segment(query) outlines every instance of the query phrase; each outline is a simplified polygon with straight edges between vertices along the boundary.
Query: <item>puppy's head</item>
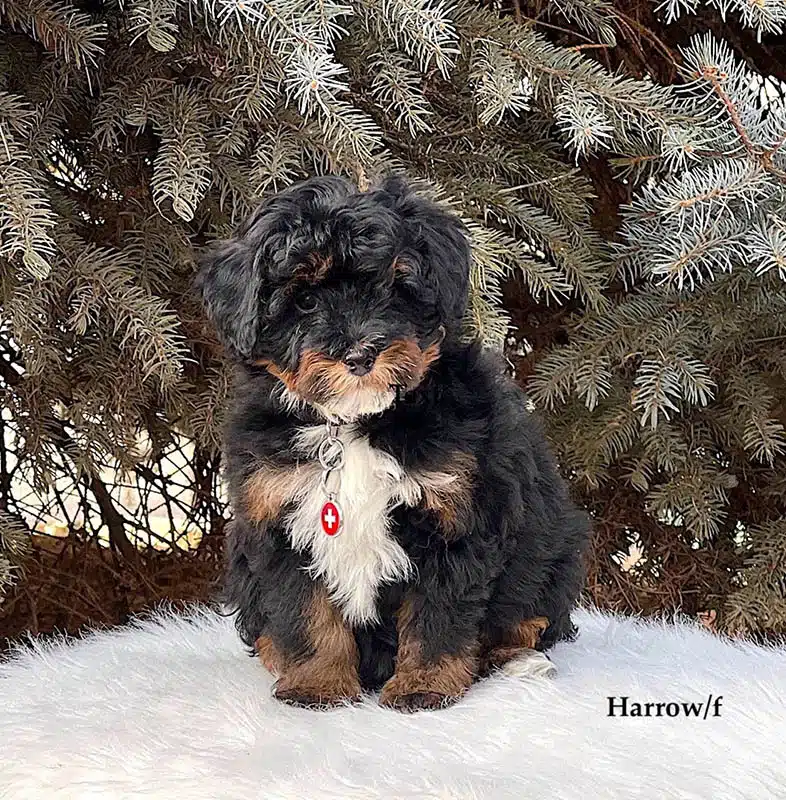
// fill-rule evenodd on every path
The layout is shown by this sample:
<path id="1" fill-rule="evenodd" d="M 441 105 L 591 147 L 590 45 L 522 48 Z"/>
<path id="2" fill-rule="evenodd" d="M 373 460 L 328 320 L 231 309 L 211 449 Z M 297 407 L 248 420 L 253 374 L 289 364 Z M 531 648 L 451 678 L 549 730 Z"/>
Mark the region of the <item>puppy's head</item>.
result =
<path id="1" fill-rule="evenodd" d="M 306 401 L 329 418 L 349 420 L 386 409 L 395 397 L 396 387 L 414 388 L 439 354 L 442 340 L 458 336 L 466 306 L 470 251 L 461 221 L 419 196 L 400 178 L 388 178 L 379 188 L 361 194 L 339 177 L 321 177 L 302 182 L 263 203 L 230 240 L 221 243 L 205 256 L 197 282 L 207 312 L 226 348 L 235 359 L 265 368 L 282 381 L 284 396 L 292 402 Z"/>

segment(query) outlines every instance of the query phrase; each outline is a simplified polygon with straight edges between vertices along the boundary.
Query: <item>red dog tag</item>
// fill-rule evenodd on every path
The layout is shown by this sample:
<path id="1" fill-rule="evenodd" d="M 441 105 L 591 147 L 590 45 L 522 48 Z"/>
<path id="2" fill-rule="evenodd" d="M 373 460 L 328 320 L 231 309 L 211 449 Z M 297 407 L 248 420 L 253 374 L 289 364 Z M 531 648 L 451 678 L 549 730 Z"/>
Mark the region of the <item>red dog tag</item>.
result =
<path id="1" fill-rule="evenodd" d="M 342 522 L 341 512 L 338 505 L 334 501 L 330 500 L 323 504 L 320 517 L 322 528 L 325 534 L 329 536 L 333 536 L 337 534 L 341 528 Z"/>

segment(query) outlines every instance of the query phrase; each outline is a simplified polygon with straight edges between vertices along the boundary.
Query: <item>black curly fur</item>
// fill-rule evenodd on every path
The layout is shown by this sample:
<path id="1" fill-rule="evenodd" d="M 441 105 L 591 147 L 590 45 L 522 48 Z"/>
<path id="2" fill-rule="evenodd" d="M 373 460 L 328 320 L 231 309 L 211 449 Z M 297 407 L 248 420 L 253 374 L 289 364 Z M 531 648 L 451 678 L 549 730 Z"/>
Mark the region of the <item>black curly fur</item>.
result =
<path id="1" fill-rule="evenodd" d="M 382 585 L 378 599 L 380 624 L 356 629 L 363 686 L 378 687 L 393 673 L 396 648 L 395 614 L 405 593 L 416 599 L 417 624 L 426 659 L 461 651 L 484 635 L 490 638 L 530 617 L 545 616 L 551 621 L 540 642 L 543 650 L 573 633 L 570 615 L 583 583 L 582 557 L 589 539 L 588 518 L 572 504 L 537 423 L 526 409 L 522 391 L 504 375 L 501 362 L 477 345 L 463 343 L 459 335 L 467 300 L 470 253 L 461 222 L 418 195 L 401 178 L 388 179 L 377 189 L 361 194 L 340 178 L 325 176 L 299 184 L 263 204 L 234 237 L 207 254 L 199 280 L 205 306 L 223 342 L 238 364 L 234 398 L 225 435 L 226 472 L 235 513 L 227 552 L 226 600 L 237 613 L 238 630 L 249 646 L 263 633 L 295 658 L 309 651 L 302 613 L 314 587 L 306 570 L 309 554 L 294 552 L 281 522 L 257 523 L 246 518 L 239 500 L 243 482 L 262 460 L 281 465 L 293 462 L 292 438 L 297 428 L 322 421 L 311 406 L 290 411 L 280 398 L 278 379 L 253 362 L 263 358 L 283 369 L 296 370 L 303 349 L 317 350 L 339 359 L 363 336 L 383 345 L 401 336 L 412 337 L 425 347 L 442 325 L 445 332 L 440 358 L 432 364 L 423 381 L 386 411 L 359 419 L 356 424 L 373 446 L 393 455 L 406 469 L 439 469 L 451 452 L 471 454 L 476 461 L 471 506 L 459 536 L 445 537 L 435 514 L 422 508 L 397 507 L 392 510 L 392 532 L 417 569 L 411 584 Z M 297 309 L 297 269 L 315 252 L 331 257 L 330 271 L 310 290 L 317 309 L 306 314 Z M 390 265 L 399 256 L 407 268 L 394 276 Z"/>

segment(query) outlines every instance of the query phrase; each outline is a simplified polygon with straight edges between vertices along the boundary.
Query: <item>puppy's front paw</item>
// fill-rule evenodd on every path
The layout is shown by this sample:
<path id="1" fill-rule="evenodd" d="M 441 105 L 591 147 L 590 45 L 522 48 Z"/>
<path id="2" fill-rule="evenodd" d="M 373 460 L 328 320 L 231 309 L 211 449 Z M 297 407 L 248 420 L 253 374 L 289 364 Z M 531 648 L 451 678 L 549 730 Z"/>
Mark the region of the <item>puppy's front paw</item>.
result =
<path id="1" fill-rule="evenodd" d="M 380 704 L 384 706 L 408 713 L 424 710 L 435 710 L 449 707 L 461 699 L 462 695 L 445 695 L 435 692 L 424 692 L 397 693 L 383 689 L 380 699 Z"/>
<path id="2" fill-rule="evenodd" d="M 275 698 L 289 705 L 317 710 L 325 710 L 360 702 L 361 698 L 360 686 L 351 685 L 343 686 L 317 686 L 304 684 L 287 680 L 285 676 L 275 684 L 273 692 Z"/>
<path id="3" fill-rule="evenodd" d="M 406 712 L 412 712 L 422 710 L 434 710 L 449 707 L 462 698 L 469 685 L 469 681 L 461 682 L 440 680 L 440 674 L 432 675 L 417 674 L 396 674 L 383 686 L 379 702 L 383 706 Z M 436 678 L 430 681 L 429 677 Z"/>

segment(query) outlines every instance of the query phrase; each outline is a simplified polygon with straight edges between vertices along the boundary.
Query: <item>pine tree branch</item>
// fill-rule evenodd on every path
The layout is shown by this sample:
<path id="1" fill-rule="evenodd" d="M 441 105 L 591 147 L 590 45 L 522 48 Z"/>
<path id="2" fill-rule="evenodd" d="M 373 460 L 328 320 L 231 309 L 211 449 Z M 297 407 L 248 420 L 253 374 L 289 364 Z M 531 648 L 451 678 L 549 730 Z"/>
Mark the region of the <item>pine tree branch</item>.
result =
<path id="1" fill-rule="evenodd" d="M 127 536 L 125 529 L 125 522 L 122 516 L 117 510 L 105 485 L 96 475 L 83 475 L 83 483 L 93 494 L 99 507 L 103 521 L 107 526 L 110 545 L 117 550 L 127 562 L 132 563 L 137 560 L 138 552 Z M 62 441 L 63 445 L 74 444 L 64 437 Z"/>
<path id="2" fill-rule="evenodd" d="M 640 22 L 622 11 L 618 8 L 615 8 L 615 14 L 624 25 L 635 31 L 644 38 L 648 39 L 659 48 L 666 58 L 674 67 L 678 69 L 680 65 L 679 55 L 651 30 Z M 632 40 L 635 37 L 631 36 Z"/>
<path id="3" fill-rule="evenodd" d="M 724 104 L 730 119 L 733 125 L 749 154 L 755 155 L 755 148 L 741 120 L 735 104 L 723 89 L 717 75 L 708 69 L 702 76 L 709 81 L 715 92 Z"/>
<path id="4" fill-rule="evenodd" d="M 103 46 L 107 33 L 106 25 L 102 23 L 93 23 L 89 16 L 63 0 L 3 0 L 0 12 L 13 26 L 30 33 L 48 50 L 61 57 L 67 63 L 73 60 L 77 67 L 86 69 L 96 66 L 98 57 L 103 51 Z"/>
<path id="5" fill-rule="evenodd" d="M 106 487 L 96 474 L 86 474 L 82 476 L 83 484 L 93 493 L 100 510 L 103 520 L 107 526 L 111 545 L 128 561 L 134 561 L 138 554 L 135 547 L 127 537 L 124 520 L 117 510 Z M 62 420 L 50 413 L 49 418 L 49 435 L 56 446 L 63 452 L 73 457 L 78 451 L 78 445 L 69 434 Z M 4 359 L 0 359 L 0 375 L 9 387 L 18 387 L 24 379 Z"/>
<path id="6" fill-rule="evenodd" d="M 608 103 L 615 108 L 622 117 L 629 116 L 633 112 L 646 118 L 652 123 L 661 124 L 679 119 L 680 115 L 667 92 L 658 92 L 655 88 L 645 96 L 640 87 L 633 82 L 610 75 L 598 65 L 575 53 L 557 48 L 534 31 L 515 26 L 513 22 L 503 19 L 494 20 L 489 13 L 478 9 L 466 10 L 463 21 L 468 29 L 466 33 L 471 40 L 497 47 L 504 47 L 508 55 L 536 77 L 542 75 L 558 80 L 560 90 L 566 86 L 574 86 Z M 547 83 L 544 88 L 548 91 L 554 91 Z"/>

